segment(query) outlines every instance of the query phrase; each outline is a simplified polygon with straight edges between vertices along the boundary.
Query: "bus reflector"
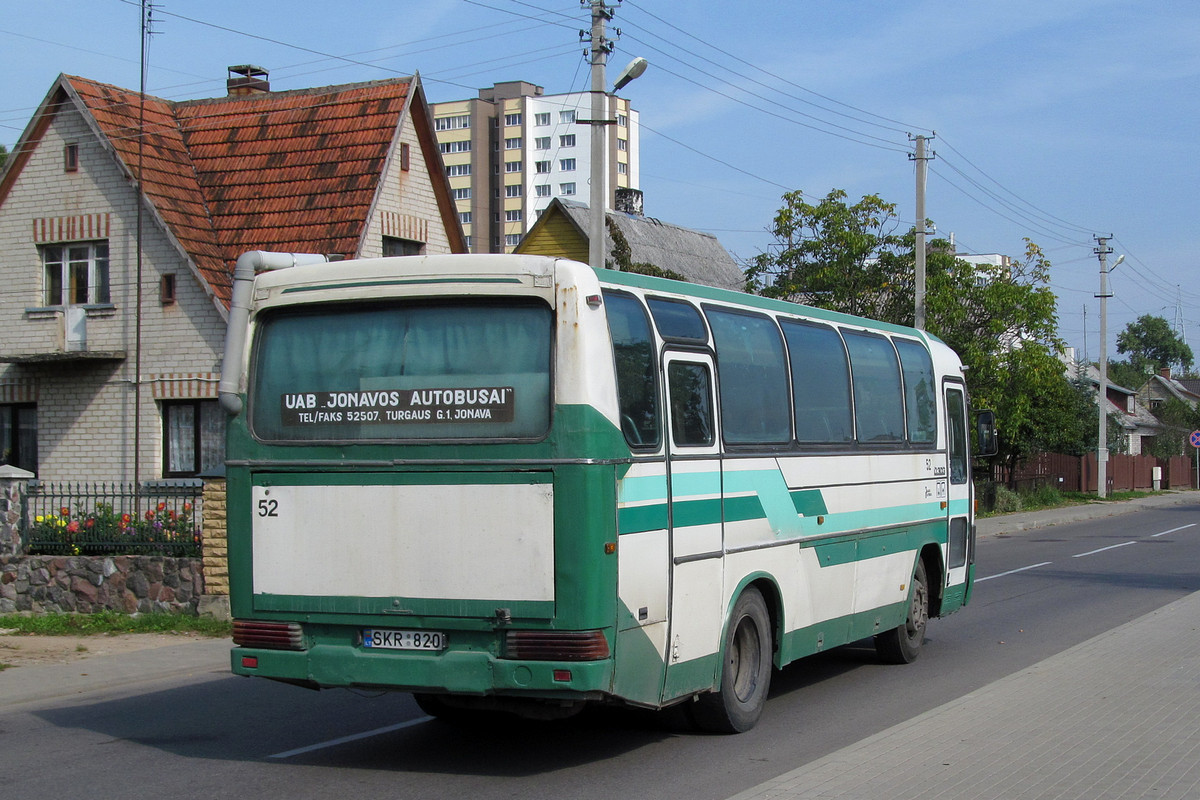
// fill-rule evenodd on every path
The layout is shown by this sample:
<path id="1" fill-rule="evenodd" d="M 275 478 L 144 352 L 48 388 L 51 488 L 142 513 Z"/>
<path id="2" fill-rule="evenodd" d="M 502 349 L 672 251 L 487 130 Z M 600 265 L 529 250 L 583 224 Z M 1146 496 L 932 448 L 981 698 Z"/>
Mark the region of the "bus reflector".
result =
<path id="1" fill-rule="evenodd" d="M 583 661 L 605 659 L 611 654 L 603 631 L 591 631 L 510 631 L 506 633 L 504 658 L 518 660 L 553 661 Z"/>
<path id="2" fill-rule="evenodd" d="M 233 642 L 238 646 L 268 649 L 303 650 L 304 648 L 302 627 L 297 623 L 233 620 Z"/>
<path id="3" fill-rule="evenodd" d="M 257 657 L 248 656 L 244 656 L 241 661 L 242 667 L 247 668 L 258 668 L 258 661 Z"/>
<path id="4" fill-rule="evenodd" d="M 562 669 L 555 669 L 553 672 L 553 680 L 557 682 L 570 682 L 572 679 L 572 674 L 570 670 Z"/>

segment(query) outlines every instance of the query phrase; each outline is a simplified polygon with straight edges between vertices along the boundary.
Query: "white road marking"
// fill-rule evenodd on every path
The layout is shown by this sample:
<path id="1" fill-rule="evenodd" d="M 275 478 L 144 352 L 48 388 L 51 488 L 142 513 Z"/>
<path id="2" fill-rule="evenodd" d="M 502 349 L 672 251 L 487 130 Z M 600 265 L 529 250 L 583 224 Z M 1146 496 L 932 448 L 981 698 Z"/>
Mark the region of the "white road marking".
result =
<path id="1" fill-rule="evenodd" d="M 1086 552 L 1072 555 L 1073 558 L 1079 558 L 1127 546 L 1136 544 L 1136 541 L 1130 541 Z"/>
<path id="2" fill-rule="evenodd" d="M 1151 538 L 1158 537 L 1166 535 L 1190 528 L 1196 526 L 1196 523 L 1192 523 L 1185 525 L 1181 526 L 1165 531 L 1159 533 L 1153 534 Z"/>
<path id="3" fill-rule="evenodd" d="M 1040 562 L 1042 563 L 1035 564 L 994 575 L 976 578 L 974 582 L 977 583 L 995 578 L 1003 577 L 1044 566 L 1051 564 L 1053 562 Z"/>
<path id="4" fill-rule="evenodd" d="M 291 757 L 372 737 L 418 725 L 433 720 L 429 715 L 397 724 L 339 738 L 299 748 L 268 756 L 271 759 L 286 759 Z"/>

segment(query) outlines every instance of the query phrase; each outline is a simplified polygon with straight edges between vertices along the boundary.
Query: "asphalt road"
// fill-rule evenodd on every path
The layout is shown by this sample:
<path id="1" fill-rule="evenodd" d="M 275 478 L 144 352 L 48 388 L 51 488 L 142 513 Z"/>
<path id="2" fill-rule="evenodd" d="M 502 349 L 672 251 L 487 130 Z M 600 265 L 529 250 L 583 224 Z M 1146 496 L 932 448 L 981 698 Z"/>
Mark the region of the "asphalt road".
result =
<path id="1" fill-rule="evenodd" d="M 671 714 L 600 710 L 565 722 L 482 724 L 465 729 L 425 719 L 407 695 L 370 695 L 339 691 L 320 693 L 213 672 L 155 682 L 150 688 L 127 686 L 75 697 L 0 709 L 0 767 L 4 797 L 16 800 L 65 795 L 136 798 L 309 797 L 492 798 L 644 798 L 682 795 L 690 800 L 720 800 L 924 712 L 1200 589 L 1200 504 L 1188 503 L 1121 516 L 979 540 L 979 578 L 970 607 L 948 618 L 931 622 L 926 652 L 912 666 L 880 666 L 869 645 L 853 645 L 794 664 L 775 675 L 771 699 L 757 728 L 737 737 L 692 734 Z"/>

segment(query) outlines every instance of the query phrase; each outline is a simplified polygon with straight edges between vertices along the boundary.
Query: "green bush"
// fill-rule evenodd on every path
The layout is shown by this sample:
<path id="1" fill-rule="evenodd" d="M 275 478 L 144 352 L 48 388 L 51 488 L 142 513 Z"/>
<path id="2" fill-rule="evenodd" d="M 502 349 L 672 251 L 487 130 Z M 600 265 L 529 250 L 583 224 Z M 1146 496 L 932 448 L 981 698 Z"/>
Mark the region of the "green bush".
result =
<path id="1" fill-rule="evenodd" d="M 1017 493 L 1001 485 L 997 485 L 995 492 L 995 513 L 1010 513 L 1020 511 L 1024 508 L 1021 496 Z"/>

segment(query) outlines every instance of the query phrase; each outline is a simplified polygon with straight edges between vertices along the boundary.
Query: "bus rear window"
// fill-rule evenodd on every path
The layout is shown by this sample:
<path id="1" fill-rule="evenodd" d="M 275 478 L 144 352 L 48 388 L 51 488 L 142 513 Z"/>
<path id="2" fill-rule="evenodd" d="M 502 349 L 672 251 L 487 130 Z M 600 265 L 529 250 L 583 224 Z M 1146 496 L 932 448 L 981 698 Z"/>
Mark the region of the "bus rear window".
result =
<path id="1" fill-rule="evenodd" d="M 306 442 L 323 441 L 421 439 L 535 439 L 547 434 L 551 410 L 552 311 L 541 302 L 527 303 L 385 304 L 352 307 L 318 306 L 266 315 L 259 321 L 250 380 L 250 412 L 254 435 L 261 440 Z"/>

